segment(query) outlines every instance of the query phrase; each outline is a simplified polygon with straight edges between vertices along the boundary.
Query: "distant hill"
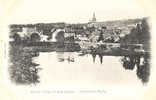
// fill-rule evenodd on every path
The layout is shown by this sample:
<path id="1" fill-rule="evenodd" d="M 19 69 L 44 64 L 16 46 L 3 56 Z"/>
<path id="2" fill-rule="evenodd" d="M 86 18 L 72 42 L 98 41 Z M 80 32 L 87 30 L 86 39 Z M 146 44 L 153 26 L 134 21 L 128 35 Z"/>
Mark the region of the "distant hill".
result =
<path id="1" fill-rule="evenodd" d="M 9 33 L 12 33 L 21 32 L 23 27 L 25 27 L 32 28 L 37 27 L 37 29 L 45 30 L 44 31 L 45 33 L 49 33 L 52 28 L 63 28 L 68 25 L 71 25 L 76 27 L 81 26 L 81 27 L 84 26 L 88 25 L 90 23 L 85 23 L 81 24 L 83 23 L 79 24 L 81 23 L 75 24 L 70 24 L 62 22 L 60 23 L 44 23 L 28 24 L 14 24 L 10 25 L 11 32 Z M 97 22 L 94 24 L 97 26 L 106 26 L 108 30 L 109 29 L 115 29 L 113 28 L 121 29 L 123 34 L 129 34 L 129 31 L 136 26 L 136 24 L 141 22 L 143 18 L 139 18 L 141 19 L 134 19 L 118 20 L 111 21 Z"/>
<path id="2" fill-rule="evenodd" d="M 96 25 L 101 26 L 102 25 L 103 26 L 107 26 L 109 28 L 115 28 L 115 27 L 119 28 L 122 27 L 120 28 L 125 27 L 132 26 L 136 25 L 136 24 L 141 22 L 143 18 L 139 18 L 141 19 L 131 19 L 121 20 L 107 21 L 103 22 L 99 22 L 95 23 Z"/>
<path id="3" fill-rule="evenodd" d="M 136 19 L 132 19 L 118 20 L 110 21 L 100 22 L 96 22 L 95 25 L 98 26 L 104 26 L 108 28 L 106 29 L 121 29 L 122 30 L 121 33 L 122 34 L 124 35 L 129 34 L 132 29 L 135 28 L 137 23 L 142 23 L 140 22 L 144 19 L 143 18 L 140 18 Z"/>

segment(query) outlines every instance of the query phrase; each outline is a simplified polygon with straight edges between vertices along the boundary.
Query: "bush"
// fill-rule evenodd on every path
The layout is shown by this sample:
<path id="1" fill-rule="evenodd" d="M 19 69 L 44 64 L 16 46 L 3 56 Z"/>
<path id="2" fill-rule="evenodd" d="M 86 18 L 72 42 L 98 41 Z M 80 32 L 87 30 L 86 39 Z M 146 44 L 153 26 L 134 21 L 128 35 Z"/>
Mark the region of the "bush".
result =
<path id="1" fill-rule="evenodd" d="M 32 33 L 31 37 L 30 37 L 32 42 L 36 42 L 40 41 L 40 38 L 39 34 L 35 33 Z"/>

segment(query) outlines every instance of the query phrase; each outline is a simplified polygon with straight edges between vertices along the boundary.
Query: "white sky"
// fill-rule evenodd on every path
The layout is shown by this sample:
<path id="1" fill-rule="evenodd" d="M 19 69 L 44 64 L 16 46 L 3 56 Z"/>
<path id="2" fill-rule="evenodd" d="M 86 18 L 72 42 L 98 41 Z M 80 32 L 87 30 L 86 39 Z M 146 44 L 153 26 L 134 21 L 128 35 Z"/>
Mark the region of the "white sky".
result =
<path id="1" fill-rule="evenodd" d="M 123 19 L 140 17 L 145 16 L 145 14 L 144 9 L 135 1 L 137 0 L 24 0 L 24 1 L 20 3 L 11 15 L 10 18 L 11 23 L 43 23 L 60 22 L 75 23 L 80 22 L 78 23 L 83 23 L 87 22 L 92 18 L 93 12 L 95 12 L 97 20 L 98 21 L 115 20 L 118 19 Z"/>

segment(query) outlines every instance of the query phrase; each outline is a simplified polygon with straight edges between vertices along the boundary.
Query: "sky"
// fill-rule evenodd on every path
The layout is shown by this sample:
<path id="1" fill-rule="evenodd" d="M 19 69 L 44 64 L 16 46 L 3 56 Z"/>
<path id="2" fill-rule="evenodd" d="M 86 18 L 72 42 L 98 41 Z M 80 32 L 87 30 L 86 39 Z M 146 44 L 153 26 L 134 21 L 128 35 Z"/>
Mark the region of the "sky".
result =
<path id="1" fill-rule="evenodd" d="M 104 21 L 111 20 L 125 19 L 142 17 L 146 16 L 143 7 L 142 8 L 136 0 L 23 0 L 19 5 L 18 4 L 10 16 L 9 14 L 9 21 L 12 23 L 22 24 L 25 23 L 48 23 L 57 22 L 76 23 L 85 23 L 89 21 L 92 18 L 94 11 L 98 22 Z"/>

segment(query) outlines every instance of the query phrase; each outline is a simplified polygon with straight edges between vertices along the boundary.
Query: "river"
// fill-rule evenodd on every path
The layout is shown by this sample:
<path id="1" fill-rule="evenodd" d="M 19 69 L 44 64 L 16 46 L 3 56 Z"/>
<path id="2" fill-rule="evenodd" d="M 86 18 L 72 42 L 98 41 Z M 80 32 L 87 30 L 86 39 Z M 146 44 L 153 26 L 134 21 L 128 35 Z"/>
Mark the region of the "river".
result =
<path id="1" fill-rule="evenodd" d="M 101 62 L 100 56 L 96 56 L 95 61 L 94 63 L 93 56 L 89 54 L 88 54 L 81 56 L 76 52 L 41 52 L 40 51 L 39 56 L 33 58 L 33 62 L 39 64 L 38 68 L 39 67 L 43 69 L 39 71 L 40 80 L 39 78 L 40 83 L 39 84 L 44 86 L 48 85 L 53 86 L 65 86 L 63 85 L 72 86 L 89 86 L 87 85 L 93 86 L 91 85 L 98 86 L 103 86 L 126 85 L 133 86 L 142 85 L 142 84 L 141 80 L 137 77 L 136 72 L 137 68 L 136 67 L 132 70 L 125 70 L 121 62 L 121 58 L 123 58 L 124 57 L 108 56 L 103 56 L 102 63 Z"/>
<path id="2" fill-rule="evenodd" d="M 75 86 L 79 85 L 87 86 L 89 82 L 90 86 L 95 85 L 99 86 L 102 85 L 108 85 L 112 86 L 117 85 L 143 85 L 144 83 L 148 83 L 150 74 L 150 59 L 148 55 L 127 55 L 121 56 L 109 55 L 101 54 L 94 52 L 88 53 L 90 54 L 83 53 L 80 51 L 69 52 L 65 51 L 62 52 L 45 50 L 45 47 L 41 46 L 40 47 L 40 48 L 36 46 L 27 46 L 17 45 L 15 44 L 10 46 L 9 59 L 10 64 L 9 69 L 10 78 L 14 83 L 19 84 L 26 84 L 28 85 L 32 84 L 41 85 L 46 86 L 44 85 L 61 86 L 65 85 L 71 86 Z"/>

